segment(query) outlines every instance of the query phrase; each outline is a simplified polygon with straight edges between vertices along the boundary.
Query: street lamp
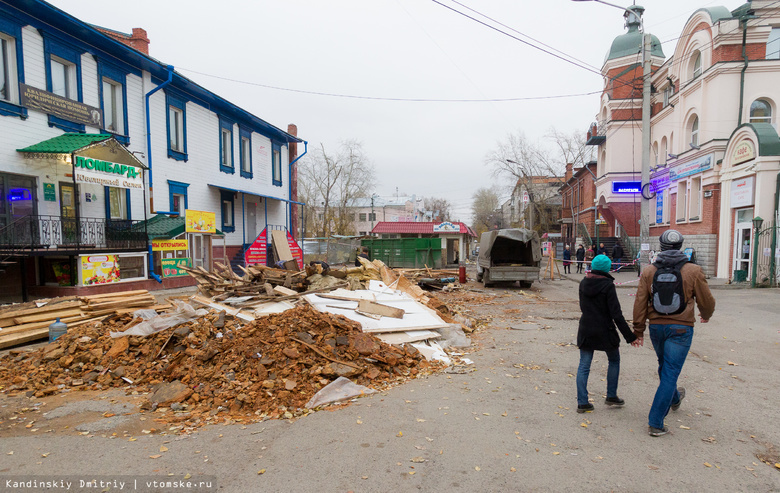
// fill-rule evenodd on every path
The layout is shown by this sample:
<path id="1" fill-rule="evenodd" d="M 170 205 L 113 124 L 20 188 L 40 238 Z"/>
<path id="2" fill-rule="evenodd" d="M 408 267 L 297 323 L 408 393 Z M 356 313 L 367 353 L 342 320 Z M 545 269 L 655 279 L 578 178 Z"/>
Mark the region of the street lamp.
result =
<path id="1" fill-rule="evenodd" d="M 624 16 L 628 23 L 638 20 L 642 37 L 643 90 L 642 95 L 642 157 L 641 182 L 643 187 L 649 183 L 650 171 L 650 162 L 651 140 L 650 136 L 651 98 L 651 83 L 650 78 L 652 61 L 651 56 L 652 38 L 650 34 L 645 31 L 642 18 L 643 8 L 635 5 L 629 8 L 624 7 L 601 0 L 571 0 L 576 2 L 593 1 L 617 8 L 624 11 Z M 643 193 L 641 198 L 640 219 L 640 272 L 642 264 L 648 263 L 649 247 L 650 201 Z"/>

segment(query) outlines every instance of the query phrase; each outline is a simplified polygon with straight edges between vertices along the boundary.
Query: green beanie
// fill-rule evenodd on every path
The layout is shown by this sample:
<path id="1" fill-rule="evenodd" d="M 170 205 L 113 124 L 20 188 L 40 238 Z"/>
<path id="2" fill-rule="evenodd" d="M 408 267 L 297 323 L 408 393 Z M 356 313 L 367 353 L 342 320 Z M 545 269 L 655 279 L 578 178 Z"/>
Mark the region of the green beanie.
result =
<path id="1" fill-rule="evenodd" d="M 592 261 L 591 266 L 591 270 L 595 270 L 599 271 L 608 272 L 611 270 L 611 266 L 612 262 L 606 255 L 600 254 L 595 257 Z"/>

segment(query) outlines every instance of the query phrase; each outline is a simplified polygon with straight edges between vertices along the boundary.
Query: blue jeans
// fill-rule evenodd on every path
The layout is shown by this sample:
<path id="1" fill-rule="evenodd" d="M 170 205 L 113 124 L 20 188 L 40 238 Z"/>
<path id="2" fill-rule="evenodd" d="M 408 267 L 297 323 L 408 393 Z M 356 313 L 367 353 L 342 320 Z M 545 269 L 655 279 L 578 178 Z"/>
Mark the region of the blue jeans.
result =
<path id="1" fill-rule="evenodd" d="M 594 350 L 580 349 L 580 359 L 576 381 L 577 385 L 577 399 L 578 405 L 588 405 L 588 397 L 587 384 L 594 352 Z M 607 397 L 617 397 L 617 391 L 620 367 L 620 353 L 618 348 L 606 351 L 608 360 L 607 383 Z"/>
<path id="2" fill-rule="evenodd" d="M 693 327 L 684 325 L 670 324 L 650 324 L 649 329 L 650 337 L 658 359 L 658 371 L 660 382 L 653 401 L 649 415 L 649 426 L 661 429 L 664 425 L 664 418 L 668 413 L 672 404 L 679 404 L 680 398 L 677 388 L 677 382 L 692 342 L 693 332 Z"/>

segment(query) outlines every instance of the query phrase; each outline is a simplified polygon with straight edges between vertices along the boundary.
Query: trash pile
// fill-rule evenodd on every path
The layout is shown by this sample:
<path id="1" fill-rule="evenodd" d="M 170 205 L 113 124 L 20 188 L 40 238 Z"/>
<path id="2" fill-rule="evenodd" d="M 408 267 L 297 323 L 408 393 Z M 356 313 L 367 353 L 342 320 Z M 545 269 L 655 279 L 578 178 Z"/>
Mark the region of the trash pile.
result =
<path id="1" fill-rule="evenodd" d="M 362 267 L 345 269 L 343 277 L 319 266 L 303 272 L 252 266 L 241 277 L 218 265 L 220 272 L 193 270 L 202 292 L 184 301 L 173 299 L 167 309 L 154 306 L 113 311 L 98 320 L 72 327 L 56 341 L 36 350 L 14 349 L 0 360 L 0 390 L 10 395 L 44 396 L 74 390 L 98 390 L 116 386 L 148 396 L 140 410 L 170 409 L 163 419 L 190 427 L 239 419 L 246 422 L 264 418 L 288 418 L 308 413 L 313 408 L 352 396 L 374 392 L 438 370 L 452 363 L 444 348 L 469 346 L 471 341 L 448 313 L 447 306 L 380 262 L 364 261 Z"/>

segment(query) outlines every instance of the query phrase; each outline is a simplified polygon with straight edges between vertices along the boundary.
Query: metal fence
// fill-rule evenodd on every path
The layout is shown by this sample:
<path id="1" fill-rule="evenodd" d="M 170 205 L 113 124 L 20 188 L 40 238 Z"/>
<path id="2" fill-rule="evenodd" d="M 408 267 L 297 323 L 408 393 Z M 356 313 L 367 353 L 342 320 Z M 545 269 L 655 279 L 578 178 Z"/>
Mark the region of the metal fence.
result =
<path id="1" fill-rule="evenodd" d="M 780 227 L 776 217 L 774 221 L 769 220 L 764 222 L 759 232 L 758 242 L 757 257 L 755 260 L 756 274 L 756 285 L 773 286 L 777 286 L 780 279 L 778 272 L 778 264 L 780 261 L 780 248 L 777 247 L 780 240 Z"/>
<path id="2" fill-rule="evenodd" d="M 349 264 L 354 262 L 357 252 L 360 247 L 360 238 L 305 238 L 303 241 L 304 263 L 307 264 L 314 260 L 319 260 L 324 261 L 331 265 L 344 264 Z"/>

